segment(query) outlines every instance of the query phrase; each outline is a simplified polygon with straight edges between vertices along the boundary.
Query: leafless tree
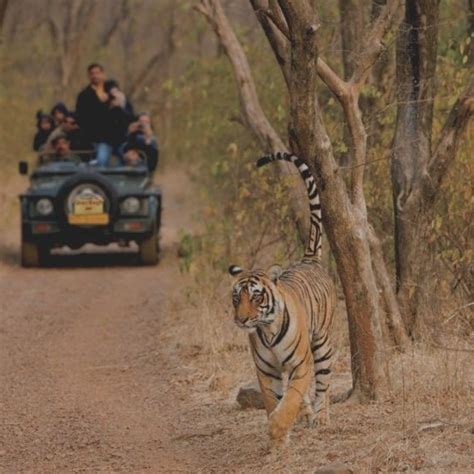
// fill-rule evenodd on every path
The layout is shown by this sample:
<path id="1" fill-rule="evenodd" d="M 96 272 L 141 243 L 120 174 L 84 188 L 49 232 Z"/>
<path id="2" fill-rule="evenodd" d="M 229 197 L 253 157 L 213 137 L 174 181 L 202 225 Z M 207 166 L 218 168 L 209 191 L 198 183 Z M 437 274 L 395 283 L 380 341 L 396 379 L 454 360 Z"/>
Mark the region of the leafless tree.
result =
<path id="1" fill-rule="evenodd" d="M 246 55 L 219 3 L 213 4 L 202 2 L 198 7 L 199 11 L 209 19 L 222 47 L 232 64 L 235 77 L 238 85 L 242 117 L 239 121 L 245 124 L 252 133 L 264 152 L 288 151 L 288 147 L 274 129 L 265 114 L 260 104 L 255 84 Z M 307 206 L 303 205 L 301 197 L 305 195 L 305 190 L 291 166 L 286 163 L 279 163 L 279 168 L 282 175 L 286 177 L 286 183 L 292 182 L 288 189 L 291 196 L 292 213 L 301 237 L 306 237 L 308 227 L 306 218 Z M 264 27 L 273 28 L 271 24 L 267 23 L 264 18 Z M 273 41 L 283 41 L 281 37 Z M 283 74 L 286 75 L 286 69 L 283 67 Z"/>
<path id="2" fill-rule="evenodd" d="M 80 0 L 61 2 L 57 0 L 51 0 L 48 5 L 48 22 L 54 47 L 58 54 L 60 70 L 60 90 L 62 94 L 70 83 L 71 77 L 77 64 L 83 48 L 87 34 L 88 29 L 91 24 L 96 9 L 97 3 L 92 0 Z"/>
<path id="3" fill-rule="evenodd" d="M 367 137 L 359 105 L 360 91 L 383 48 L 382 41 L 385 35 L 396 28 L 401 20 L 402 5 L 400 0 L 388 0 L 360 46 L 358 59 L 348 79 L 344 80 L 318 55 L 320 23 L 317 6 L 308 0 L 250 0 L 263 28 L 287 83 L 290 101 L 289 136 L 289 148 L 300 155 L 308 164 L 318 180 L 324 212 L 324 224 L 337 265 L 347 304 L 352 359 L 353 393 L 364 399 L 376 397 L 380 387 L 381 375 L 383 307 L 395 309 L 390 314 L 392 325 L 398 329 L 394 334 L 400 347 L 407 343 L 393 290 L 388 283 L 380 299 L 375 275 L 382 273 L 385 282 L 390 282 L 380 253 L 378 239 L 368 223 L 366 205 L 363 191 L 364 169 L 367 156 Z M 342 170 L 337 164 L 318 99 L 318 75 L 341 104 L 349 131 L 352 144 L 352 157 L 350 182 L 347 186 Z M 219 0 L 201 0 L 197 9 L 205 16 L 224 45 L 230 35 L 235 38 Z M 238 82 L 243 107 L 252 110 L 259 107 L 257 96 L 244 95 L 245 80 Z M 239 77 L 242 60 L 236 60 L 235 52 L 230 48 L 225 49 L 233 66 L 235 75 Z M 247 120 L 249 128 L 258 136 L 260 122 Z"/>
<path id="4" fill-rule="evenodd" d="M 113 38 L 118 32 L 124 23 L 129 17 L 131 13 L 131 4 L 130 0 L 122 0 L 120 7 L 118 10 L 118 14 L 113 17 L 111 22 L 106 29 L 103 34 L 101 44 L 104 48 L 109 46 Z"/>

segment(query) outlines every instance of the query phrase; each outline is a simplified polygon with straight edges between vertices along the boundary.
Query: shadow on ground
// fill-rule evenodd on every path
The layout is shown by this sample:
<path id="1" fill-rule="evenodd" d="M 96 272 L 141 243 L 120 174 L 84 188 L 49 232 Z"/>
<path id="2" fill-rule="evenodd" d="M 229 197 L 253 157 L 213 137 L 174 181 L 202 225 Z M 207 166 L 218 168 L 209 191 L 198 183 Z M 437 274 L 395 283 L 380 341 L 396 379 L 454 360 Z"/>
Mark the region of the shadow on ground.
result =
<path id="1" fill-rule="evenodd" d="M 93 268 L 116 267 L 126 267 L 141 266 L 136 249 L 125 249 L 107 248 L 105 249 L 94 247 L 76 251 L 65 250 L 53 251 L 47 262 L 42 268 Z M 16 245 L 0 244 L 0 262 L 11 267 L 20 267 L 20 250 Z M 160 258 L 168 251 L 162 249 Z"/>

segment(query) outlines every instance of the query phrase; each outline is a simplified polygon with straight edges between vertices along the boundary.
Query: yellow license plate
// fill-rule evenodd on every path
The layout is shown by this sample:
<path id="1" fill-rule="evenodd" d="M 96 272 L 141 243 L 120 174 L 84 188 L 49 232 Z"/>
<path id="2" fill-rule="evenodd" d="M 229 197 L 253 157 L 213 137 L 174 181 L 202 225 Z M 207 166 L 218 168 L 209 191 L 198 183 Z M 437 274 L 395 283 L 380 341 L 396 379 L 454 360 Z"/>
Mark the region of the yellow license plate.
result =
<path id="1" fill-rule="evenodd" d="M 76 199 L 74 202 L 74 210 L 73 215 L 95 215 L 102 214 L 104 210 L 104 203 L 103 199 L 99 198 L 95 198 L 91 197 L 91 198 Z"/>
<path id="2" fill-rule="evenodd" d="M 68 219 L 69 224 L 74 225 L 105 225 L 109 223 L 109 214 L 105 213 L 101 213 L 97 214 L 83 214 L 85 215 L 69 214 Z"/>

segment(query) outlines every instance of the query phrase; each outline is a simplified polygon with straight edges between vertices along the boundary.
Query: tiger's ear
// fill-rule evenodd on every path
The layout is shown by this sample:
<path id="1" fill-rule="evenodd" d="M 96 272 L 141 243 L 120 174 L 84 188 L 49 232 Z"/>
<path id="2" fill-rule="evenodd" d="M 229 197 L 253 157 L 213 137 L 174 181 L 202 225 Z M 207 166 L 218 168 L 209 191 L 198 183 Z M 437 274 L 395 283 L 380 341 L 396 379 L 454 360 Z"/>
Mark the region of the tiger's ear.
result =
<path id="1" fill-rule="evenodd" d="M 274 265 L 270 267 L 267 272 L 271 280 L 275 283 L 277 282 L 283 272 L 283 270 L 281 266 L 279 265 Z"/>
<path id="2" fill-rule="evenodd" d="M 241 273 L 242 273 L 243 269 L 236 265 L 231 265 L 228 270 L 230 275 L 235 276 Z"/>

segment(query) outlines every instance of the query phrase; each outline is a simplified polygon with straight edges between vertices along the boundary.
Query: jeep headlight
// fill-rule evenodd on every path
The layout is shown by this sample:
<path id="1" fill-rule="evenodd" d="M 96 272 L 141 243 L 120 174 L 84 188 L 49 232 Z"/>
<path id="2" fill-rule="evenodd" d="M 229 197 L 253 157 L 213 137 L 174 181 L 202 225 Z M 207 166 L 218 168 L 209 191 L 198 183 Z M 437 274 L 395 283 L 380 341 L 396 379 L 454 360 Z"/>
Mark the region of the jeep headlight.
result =
<path id="1" fill-rule="evenodd" d="M 47 198 L 41 198 L 36 202 L 36 206 L 35 207 L 38 214 L 42 216 L 47 216 L 53 213 L 53 208 L 54 210 L 53 204 L 51 200 Z"/>
<path id="2" fill-rule="evenodd" d="M 129 197 L 122 201 L 122 202 L 120 206 L 122 214 L 134 215 L 139 213 L 141 209 L 141 203 L 139 199 L 135 197 Z"/>

